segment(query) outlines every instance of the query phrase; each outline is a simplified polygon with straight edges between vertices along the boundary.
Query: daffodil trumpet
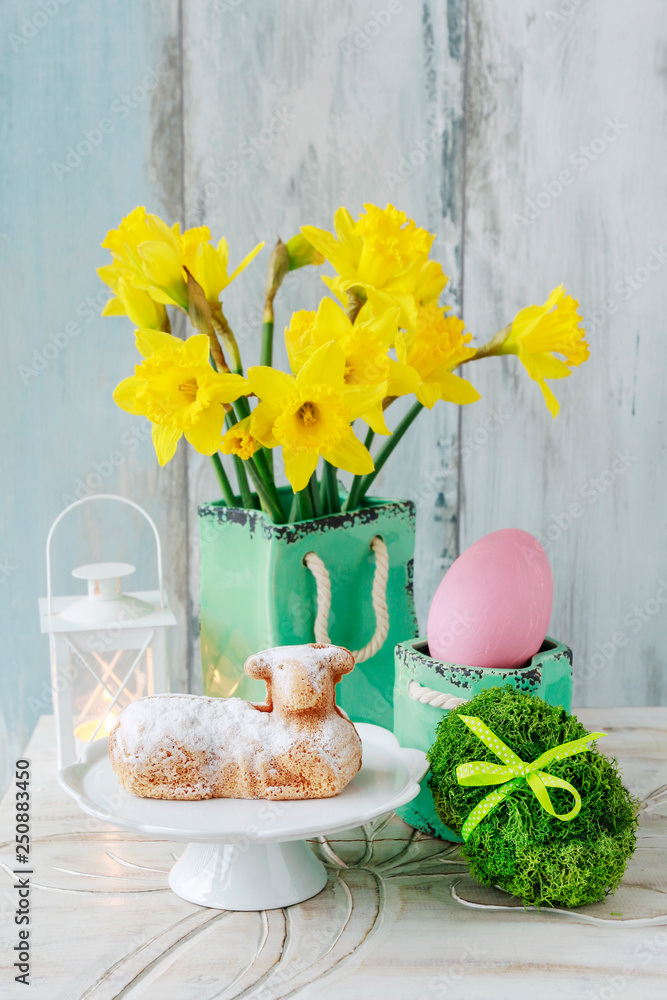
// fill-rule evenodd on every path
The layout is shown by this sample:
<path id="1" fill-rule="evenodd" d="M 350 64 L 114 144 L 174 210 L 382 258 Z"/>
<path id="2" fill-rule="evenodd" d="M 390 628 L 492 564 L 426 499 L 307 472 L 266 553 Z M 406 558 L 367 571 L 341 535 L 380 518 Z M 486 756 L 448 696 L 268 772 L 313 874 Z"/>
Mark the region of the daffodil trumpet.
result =
<path id="1" fill-rule="evenodd" d="M 460 373 L 462 366 L 486 357 L 515 354 L 541 391 L 548 410 L 555 418 L 560 407 L 547 381 L 565 378 L 590 356 L 576 301 L 558 285 L 541 305 L 528 306 L 486 344 L 476 348 L 462 320 L 438 302 L 448 280 L 440 264 L 431 257 L 435 236 L 395 207 L 367 204 L 356 219 L 344 207 L 335 212 L 333 233 L 308 225 L 286 242 L 278 239 L 269 258 L 262 318 L 260 362 L 245 373 L 237 339 L 223 309 L 221 297 L 265 245 L 258 242 L 230 272 L 228 243 L 223 237 L 215 245 L 206 225 L 183 230 L 138 207 L 109 232 L 102 244 L 112 259 L 97 272 L 113 293 L 102 313 L 108 316 L 126 315 L 135 326 L 140 361 L 113 393 L 118 407 L 151 421 L 153 444 L 161 466 L 172 460 L 182 437 L 199 453 L 211 456 L 224 502 L 229 506 L 260 507 L 274 523 L 311 519 L 341 511 L 340 469 L 353 477 L 342 511 L 356 510 L 419 413 L 444 400 L 461 406 L 477 402 L 480 393 Z M 275 304 L 280 289 L 292 270 L 321 265 L 325 260 L 336 273 L 321 276 L 328 290 L 315 310 L 297 310 L 284 328 L 289 370 L 279 370 L 273 363 Z M 196 332 L 184 340 L 174 335 L 168 309 L 185 312 Z M 391 404 L 404 396 L 414 400 L 392 431 L 386 419 Z M 274 450 L 281 449 L 285 477 L 292 490 L 291 504 L 277 485 Z M 233 485 L 222 459 L 233 464 L 237 483 Z M 376 435 L 385 439 L 374 448 Z"/>

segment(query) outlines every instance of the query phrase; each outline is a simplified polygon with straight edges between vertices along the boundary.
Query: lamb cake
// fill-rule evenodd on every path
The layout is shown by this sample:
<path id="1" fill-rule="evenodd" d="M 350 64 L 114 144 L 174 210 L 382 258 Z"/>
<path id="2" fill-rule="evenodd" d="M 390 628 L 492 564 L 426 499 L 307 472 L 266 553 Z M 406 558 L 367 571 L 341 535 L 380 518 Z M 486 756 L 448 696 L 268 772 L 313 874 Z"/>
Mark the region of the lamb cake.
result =
<path id="1" fill-rule="evenodd" d="M 238 698 L 215 698 L 182 694 L 155 695 L 138 700 L 123 710 L 109 737 L 109 755 L 112 768 L 121 785 L 137 796 L 160 799 L 195 800 L 226 797 L 282 800 L 332 797 L 340 793 L 361 767 L 362 747 L 357 730 L 335 702 L 335 684 L 355 666 L 354 656 L 345 648 L 322 644 L 276 647 L 253 655 L 245 662 L 245 673 L 266 682 L 267 696 L 265 704 L 253 704 Z"/>

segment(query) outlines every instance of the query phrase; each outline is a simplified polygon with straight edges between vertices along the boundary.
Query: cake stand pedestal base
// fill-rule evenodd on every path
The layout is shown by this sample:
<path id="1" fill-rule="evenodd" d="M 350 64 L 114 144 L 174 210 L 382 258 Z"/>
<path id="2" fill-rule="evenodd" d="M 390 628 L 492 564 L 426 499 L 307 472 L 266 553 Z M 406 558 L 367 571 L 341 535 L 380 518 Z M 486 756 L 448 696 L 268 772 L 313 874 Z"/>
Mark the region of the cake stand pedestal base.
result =
<path id="1" fill-rule="evenodd" d="M 190 843 L 170 873 L 169 884 L 173 891 L 187 901 L 213 908 L 250 911 L 278 908 L 298 903 L 315 895 L 323 889 L 327 880 L 326 868 L 315 856 L 305 840 L 286 842 L 250 843 L 246 840 L 240 843 Z"/>

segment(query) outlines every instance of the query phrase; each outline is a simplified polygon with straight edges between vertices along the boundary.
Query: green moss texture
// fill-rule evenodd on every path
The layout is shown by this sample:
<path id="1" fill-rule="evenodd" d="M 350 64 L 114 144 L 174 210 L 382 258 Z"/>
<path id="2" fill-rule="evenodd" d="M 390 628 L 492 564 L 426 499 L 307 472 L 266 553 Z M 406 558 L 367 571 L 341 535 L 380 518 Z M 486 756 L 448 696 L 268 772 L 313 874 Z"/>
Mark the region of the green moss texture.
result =
<path id="1" fill-rule="evenodd" d="M 593 749 L 551 764 L 544 770 L 571 783 L 581 793 L 582 809 L 573 821 L 562 821 L 546 813 L 526 783 L 511 794 L 476 826 L 462 850 L 472 875 L 485 885 L 496 886 L 523 899 L 525 905 L 574 907 L 599 900 L 618 886 L 634 848 L 639 804 L 623 786 L 616 761 Z M 575 717 L 539 698 L 520 693 L 509 687 L 496 687 L 483 692 L 442 718 L 428 756 L 431 766 L 430 785 L 438 815 L 447 826 L 458 834 L 468 814 L 495 786 L 465 787 L 457 784 L 456 766 L 474 760 L 502 763 L 457 716 L 477 716 L 525 762 L 532 762 L 551 747 L 587 736 L 587 731 Z M 572 795 L 565 790 L 549 788 L 549 795 L 557 813 L 566 813 L 573 807 Z"/>

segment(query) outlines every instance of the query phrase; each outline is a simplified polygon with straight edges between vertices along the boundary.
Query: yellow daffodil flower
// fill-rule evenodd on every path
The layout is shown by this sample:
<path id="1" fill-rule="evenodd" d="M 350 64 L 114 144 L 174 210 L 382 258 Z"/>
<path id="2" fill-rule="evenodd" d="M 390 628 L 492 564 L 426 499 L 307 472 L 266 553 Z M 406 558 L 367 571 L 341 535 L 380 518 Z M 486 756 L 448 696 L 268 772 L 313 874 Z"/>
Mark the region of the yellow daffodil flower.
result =
<path id="1" fill-rule="evenodd" d="M 223 437 L 220 450 L 225 454 L 231 454 L 236 455 L 242 459 L 246 460 L 254 455 L 257 450 L 261 447 L 260 443 L 253 437 L 251 430 L 251 417 L 249 416 L 234 425 L 227 431 Z"/>
<path id="2" fill-rule="evenodd" d="M 145 208 L 140 206 L 123 219 L 118 229 L 109 231 L 102 245 L 112 253 L 115 262 L 105 268 L 101 278 L 109 284 L 123 280 L 135 289 L 145 291 L 156 304 L 176 306 L 188 311 L 188 294 L 184 266 L 202 287 L 209 301 L 217 302 L 221 292 L 245 268 L 264 245 L 260 243 L 245 257 L 230 276 L 227 271 L 229 253 L 226 240 L 222 239 L 215 248 L 211 243 L 211 234 L 207 226 L 192 228 L 181 234 L 178 223 L 170 228 L 158 216 L 146 213 Z"/>
<path id="3" fill-rule="evenodd" d="M 288 269 L 291 271 L 308 265 L 319 266 L 324 262 L 324 256 L 311 244 L 305 238 L 302 233 L 298 233 L 286 242 L 286 248 L 289 262 Z"/>
<path id="4" fill-rule="evenodd" d="M 180 254 L 179 240 L 180 232 L 178 224 L 170 228 L 158 215 L 148 214 L 143 206 L 139 206 L 121 221 L 118 229 L 109 231 L 101 246 L 111 252 L 114 262 L 110 267 L 116 270 L 118 277 L 129 281 L 133 287 L 146 291 L 155 302 L 165 305 L 175 305 L 187 311 L 188 301 L 187 290 L 181 266 L 175 266 Z"/>
<path id="5" fill-rule="evenodd" d="M 303 310 L 295 313 L 285 333 L 286 345 L 292 371 L 296 374 L 316 349 L 332 340 L 342 349 L 345 359 L 344 381 L 349 385 L 375 386 L 386 382 L 388 396 L 398 396 L 415 392 L 421 380 L 415 370 L 390 358 L 388 352 L 398 332 L 399 308 L 386 309 L 375 318 L 365 305 L 353 324 L 340 306 L 330 298 L 323 298 L 316 312 Z M 390 434 L 383 415 L 381 399 L 362 416 L 375 433 Z"/>
<path id="6" fill-rule="evenodd" d="M 286 474 L 295 493 L 305 488 L 317 466 L 320 455 L 331 464 L 356 474 L 363 474 L 373 471 L 374 465 L 370 453 L 354 434 L 351 423 L 381 400 L 386 393 L 386 383 L 370 386 L 345 384 L 345 356 L 341 348 L 332 341 L 316 349 L 299 370 L 296 377 L 266 366 L 257 366 L 250 369 L 248 375 L 252 387 L 261 401 L 252 413 L 251 430 L 253 437 L 266 447 L 282 446 Z"/>
<path id="7" fill-rule="evenodd" d="M 339 208 L 334 217 L 336 235 L 312 226 L 302 226 L 303 235 L 333 266 L 338 273 L 335 278 L 322 277 L 324 281 L 345 305 L 348 291 L 363 300 L 369 300 L 377 313 L 390 306 L 397 307 L 401 310 L 401 325 L 414 330 L 418 305 L 437 299 L 447 280 L 439 263 L 427 260 L 435 235 L 419 227 L 402 212 L 389 204 L 385 210 L 368 203 L 356 223 L 346 208 Z"/>
<path id="8" fill-rule="evenodd" d="M 138 246 L 137 251 L 140 260 L 141 274 L 133 276 L 133 282 L 137 287 L 144 288 L 156 301 L 175 306 L 187 311 L 188 307 L 188 296 L 186 278 L 182 265 L 179 238 L 174 244 L 158 240 L 145 242 Z"/>
<path id="9" fill-rule="evenodd" d="M 180 245 L 183 264 L 201 286 L 209 302 L 218 302 L 221 293 L 249 264 L 264 246 L 264 242 L 257 244 L 243 259 L 230 275 L 228 273 L 229 249 L 225 238 L 220 239 L 216 248 L 211 242 L 211 235 L 207 225 L 185 231 L 180 238 Z"/>
<path id="10" fill-rule="evenodd" d="M 544 379 L 557 379 L 569 376 L 572 368 L 586 361 L 590 355 L 584 329 L 580 325 L 582 318 L 577 312 L 579 304 L 573 297 L 565 294 L 564 286 L 560 285 L 552 291 L 546 302 L 540 306 L 530 306 L 520 311 L 513 320 L 510 332 L 496 353 L 517 355 L 526 369 L 530 377 L 538 383 L 550 413 L 555 418 L 560 410 L 559 403 Z M 553 352 L 564 356 L 564 361 L 557 358 Z"/>
<path id="11" fill-rule="evenodd" d="M 136 262 L 135 255 L 136 249 L 139 245 L 148 241 L 164 240 L 171 243 L 178 237 L 180 230 L 178 222 L 170 228 L 159 216 L 147 213 L 145 207 L 139 206 L 122 219 L 118 229 L 109 231 L 103 242 L 102 246 L 111 252 L 115 260 L 130 267 Z"/>
<path id="12" fill-rule="evenodd" d="M 146 291 L 133 287 L 128 279 L 122 277 L 120 271 L 116 265 L 108 265 L 104 267 L 97 268 L 97 272 L 101 279 L 113 290 L 114 294 L 105 305 L 102 312 L 102 316 L 117 315 L 127 315 L 136 327 L 159 330 L 163 330 L 167 322 L 167 316 L 165 306 L 154 301 Z"/>
<path id="13" fill-rule="evenodd" d="M 137 348 L 144 359 L 135 369 L 135 374 L 121 382 L 112 396 L 119 407 L 131 413 L 146 416 L 153 423 L 153 442 L 160 465 L 164 465 L 174 456 L 179 439 L 183 435 L 199 453 L 210 455 L 219 450 L 225 413 L 223 404 L 230 403 L 249 391 L 249 380 L 237 375 L 216 373 L 209 363 L 209 338 L 204 335 L 193 335 L 185 341 L 155 330 L 141 329 L 136 332 Z"/>
<path id="14" fill-rule="evenodd" d="M 399 333 L 396 342 L 398 360 L 418 371 L 420 383 L 415 392 L 418 401 L 430 409 L 441 399 L 463 405 L 474 402 L 480 398 L 480 394 L 469 382 L 453 374 L 452 370 L 464 360 L 474 355 L 475 351 L 465 345 L 472 339 L 470 334 L 463 335 L 464 322 L 456 317 L 446 315 L 446 310 L 432 303 L 419 309 L 415 333 Z"/>

